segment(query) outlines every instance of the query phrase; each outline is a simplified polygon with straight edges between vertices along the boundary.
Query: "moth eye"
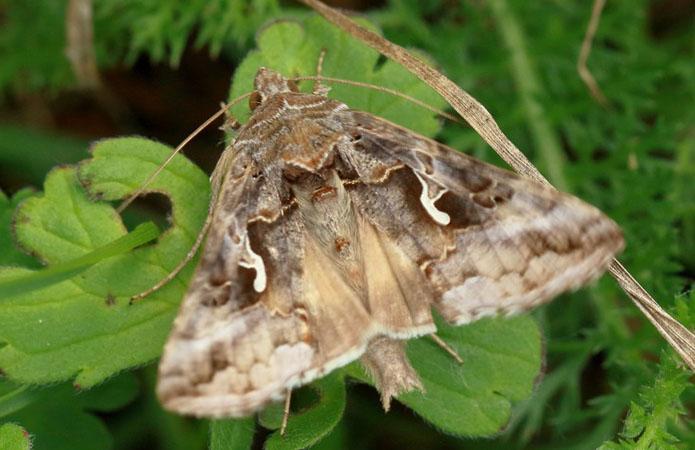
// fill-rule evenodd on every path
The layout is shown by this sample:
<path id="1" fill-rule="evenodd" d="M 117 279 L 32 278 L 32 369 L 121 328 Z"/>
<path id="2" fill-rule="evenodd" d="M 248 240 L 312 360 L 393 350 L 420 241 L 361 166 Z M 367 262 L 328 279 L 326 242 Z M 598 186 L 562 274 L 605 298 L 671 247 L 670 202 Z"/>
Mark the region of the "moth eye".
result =
<path id="1" fill-rule="evenodd" d="M 261 95 L 258 91 L 254 91 L 249 98 L 249 108 L 253 111 L 259 106 L 261 105 L 262 100 Z"/>
<path id="2" fill-rule="evenodd" d="M 287 84 L 290 91 L 293 92 L 299 92 L 299 89 L 295 81 L 293 80 L 287 80 Z"/>

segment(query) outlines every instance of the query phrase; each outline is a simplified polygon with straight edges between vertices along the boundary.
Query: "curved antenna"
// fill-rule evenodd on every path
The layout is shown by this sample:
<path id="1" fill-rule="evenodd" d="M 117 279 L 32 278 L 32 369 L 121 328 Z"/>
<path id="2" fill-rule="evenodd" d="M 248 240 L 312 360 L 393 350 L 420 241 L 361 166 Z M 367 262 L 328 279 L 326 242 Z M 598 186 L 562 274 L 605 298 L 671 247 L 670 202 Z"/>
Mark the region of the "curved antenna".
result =
<path id="1" fill-rule="evenodd" d="M 443 111 L 433 107 L 426 103 L 413 97 L 395 90 L 384 87 L 363 82 L 336 78 L 321 76 L 303 76 L 291 78 L 295 81 L 315 81 L 319 82 L 323 81 L 373 89 L 379 91 L 402 98 L 445 118 L 458 123 L 464 124 L 465 122 L 454 116 Z"/>
<path id="2" fill-rule="evenodd" d="M 176 277 L 194 257 L 201 245 L 211 225 L 214 211 L 218 207 L 219 199 L 219 193 L 226 174 L 228 166 L 233 156 L 231 147 L 228 147 L 223 153 L 211 176 L 211 198 L 208 207 L 208 213 L 204 223 L 193 245 L 189 250 L 186 255 L 177 265 L 174 269 L 169 272 L 166 276 L 151 287 L 135 295 L 131 296 L 130 300 L 130 304 L 142 299 L 147 296 L 160 289 Z"/>
<path id="3" fill-rule="evenodd" d="M 184 147 L 186 145 L 204 129 L 240 101 L 250 96 L 252 92 L 249 92 L 238 97 L 226 105 L 222 107 L 202 124 L 198 127 L 182 141 L 159 167 L 141 184 L 137 190 L 123 201 L 116 209 L 119 214 L 126 208 L 139 196 L 144 192 L 146 187 L 150 184 Z"/>

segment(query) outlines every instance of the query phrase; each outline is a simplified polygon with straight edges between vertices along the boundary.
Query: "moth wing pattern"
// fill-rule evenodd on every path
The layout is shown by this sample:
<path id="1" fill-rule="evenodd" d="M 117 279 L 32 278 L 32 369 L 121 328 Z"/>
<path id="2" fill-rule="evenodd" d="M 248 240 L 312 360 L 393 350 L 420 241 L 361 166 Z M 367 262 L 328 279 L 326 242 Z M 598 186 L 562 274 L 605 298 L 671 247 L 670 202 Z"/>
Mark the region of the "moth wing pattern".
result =
<path id="1" fill-rule="evenodd" d="M 348 136 L 330 122 L 335 112 L 345 109 L 345 105 L 323 97 L 300 94 L 281 98 L 276 106 L 270 98 L 264 115 L 253 116 L 225 155 L 228 175 L 222 186 L 203 253 L 160 360 L 158 396 L 166 408 L 184 414 L 208 417 L 247 416 L 271 401 L 283 399 L 288 389 L 306 383 L 363 355 L 373 338 L 381 336 L 403 339 L 435 332 L 429 293 L 419 269 L 394 243 L 356 213 L 347 190 L 328 157 L 338 147 L 350 145 Z M 327 165 L 318 177 L 309 172 L 316 152 Z M 295 132 L 275 133 L 276 123 L 284 117 Z M 277 149 L 294 149 L 300 153 L 290 155 L 276 154 Z M 254 160 L 251 155 L 270 155 L 267 161 Z M 256 134 L 266 126 L 269 134 L 261 139 Z M 288 183 L 287 177 L 296 172 L 299 179 Z M 405 376 L 399 383 L 416 383 Z M 381 370 L 377 360 L 373 370 Z M 305 142 L 309 129 L 311 142 Z"/>
<path id="2" fill-rule="evenodd" d="M 276 386 L 264 377 L 262 366 L 255 364 L 262 358 L 273 368 L 279 370 L 290 370 L 297 365 L 305 364 L 306 345 L 300 341 L 305 324 L 296 317 L 274 317 L 256 301 L 254 293 L 269 281 L 259 256 L 253 249 L 246 229 L 248 221 L 259 214 L 261 208 L 253 206 L 269 187 L 265 179 L 257 179 L 252 174 L 258 169 L 241 154 L 229 156 L 228 173 L 219 193 L 223 210 L 214 214 L 202 256 L 174 324 L 173 330 L 166 344 L 160 366 L 157 390 L 159 398 L 167 408 L 184 414 L 218 416 L 229 414 L 230 410 L 250 410 L 266 402 L 267 397 L 284 386 Z M 251 384 L 252 371 L 260 382 L 255 390 Z M 250 395 L 241 395 L 251 391 Z"/>
<path id="3" fill-rule="evenodd" d="M 306 383 L 360 356 L 364 351 L 371 332 L 371 320 L 349 287 L 332 271 L 334 267 L 312 239 L 304 239 L 304 224 L 292 205 L 272 204 L 273 174 L 255 176 L 258 169 L 236 157 L 231 164 L 231 172 L 237 171 L 239 175 L 224 183 L 221 198 L 222 209 L 215 214 L 201 259 L 175 322 L 160 364 L 158 395 L 167 408 L 184 414 L 209 417 L 245 416 L 255 412 L 271 401 L 281 399 L 290 387 Z M 302 297 L 302 307 L 297 306 L 296 297 Z"/>
<path id="4" fill-rule="evenodd" d="M 488 316 L 521 312 L 548 301 L 562 292 L 578 288 L 601 275 L 617 252 L 624 248 L 622 233 L 617 225 L 596 208 L 572 196 L 481 161 L 368 113 L 351 111 L 352 135 L 357 138 L 355 149 L 371 158 L 390 159 L 404 164 L 379 184 L 357 184 L 351 193 L 360 212 L 390 237 L 421 267 L 435 293 L 434 306 L 450 323 L 463 324 Z M 394 209 L 403 204 L 410 204 L 408 208 Z"/>
<path id="5" fill-rule="evenodd" d="M 320 95 L 299 93 L 283 76 L 262 68 L 257 73 L 255 111 L 223 156 L 225 174 L 203 252 L 160 362 L 157 394 L 166 408 L 180 413 L 204 417 L 239 417 L 254 413 L 271 401 L 281 400 L 289 391 L 360 357 L 374 378 L 386 409 L 392 395 L 422 386 L 404 352 L 403 340 L 436 332 L 430 309 L 435 308 L 449 321 L 460 325 L 490 315 L 521 312 L 596 278 L 623 244 L 619 228 L 598 210 L 577 199 L 475 159 L 371 115 L 349 109 L 347 105 Z"/>

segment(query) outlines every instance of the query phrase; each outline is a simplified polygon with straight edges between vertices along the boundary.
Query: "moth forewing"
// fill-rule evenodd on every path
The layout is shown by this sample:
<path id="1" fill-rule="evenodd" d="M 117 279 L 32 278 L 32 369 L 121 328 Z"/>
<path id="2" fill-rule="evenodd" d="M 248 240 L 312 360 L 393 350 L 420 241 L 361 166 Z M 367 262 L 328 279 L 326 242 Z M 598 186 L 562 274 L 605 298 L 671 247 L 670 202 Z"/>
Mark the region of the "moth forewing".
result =
<path id="1" fill-rule="evenodd" d="M 422 386 L 406 357 L 401 341 L 436 331 L 430 309 L 434 308 L 451 323 L 466 323 L 489 315 L 514 313 L 531 308 L 598 276 L 623 244 L 619 227 L 596 209 L 575 198 L 477 160 L 369 114 L 350 110 L 347 105 L 320 95 L 300 93 L 279 74 L 263 68 L 256 75 L 253 115 L 226 152 L 227 171 L 213 215 L 205 248 L 160 363 L 159 397 L 167 408 L 182 413 L 208 417 L 234 417 L 252 414 L 269 402 L 282 399 L 287 391 L 361 357 L 375 378 L 386 409 L 391 396 Z"/>

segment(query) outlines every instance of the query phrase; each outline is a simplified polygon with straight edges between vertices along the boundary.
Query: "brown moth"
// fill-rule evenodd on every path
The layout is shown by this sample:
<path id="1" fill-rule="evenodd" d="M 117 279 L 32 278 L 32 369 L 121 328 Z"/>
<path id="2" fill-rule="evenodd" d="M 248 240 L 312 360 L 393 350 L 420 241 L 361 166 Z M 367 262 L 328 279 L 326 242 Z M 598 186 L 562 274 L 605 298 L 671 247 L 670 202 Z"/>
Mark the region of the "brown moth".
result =
<path id="1" fill-rule="evenodd" d="M 422 386 L 406 357 L 402 341 L 435 332 L 432 308 L 452 324 L 465 324 L 484 317 L 522 312 L 597 278 L 624 244 L 619 227 L 598 210 L 576 198 L 475 159 L 368 113 L 356 111 L 318 91 L 313 94 L 300 93 L 292 82 L 269 69 L 259 69 L 250 103 L 254 113 L 224 154 L 216 170 L 224 178 L 217 197 L 205 248 L 161 359 L 157 392 L 166 408 L 184 414 L 207 417 L 235 417 L 253 414 L 270 402 L 283 399 L 288 390 L 307 383 L 359 358 L 372 374 L 387 409 L 391 397 Z"/>

